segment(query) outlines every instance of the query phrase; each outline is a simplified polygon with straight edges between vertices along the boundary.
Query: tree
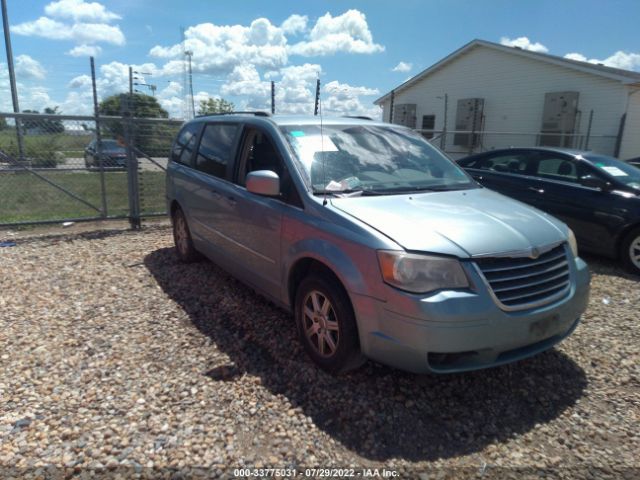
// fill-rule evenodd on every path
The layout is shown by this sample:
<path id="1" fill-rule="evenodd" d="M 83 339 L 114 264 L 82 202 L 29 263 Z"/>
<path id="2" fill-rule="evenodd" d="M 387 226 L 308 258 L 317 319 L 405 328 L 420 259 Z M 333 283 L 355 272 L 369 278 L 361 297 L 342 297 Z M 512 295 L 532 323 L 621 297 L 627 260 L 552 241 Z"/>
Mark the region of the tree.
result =
<path id="1" fill-rule="evenodd" d="M 133 120 L 132 125 L 131 137 L 134 147 L 149 155 L 165 154 L 168 148 L 165 144 L 174 137 L 167 134 L 167 126 L 163 124 L 141 120 Z M 131 97 L 131 116 L 138 119 L 143 118 L 168 118 L 168 112 L 162 108 L 155 97 L 135 92 Z M 99 111 L 101 115 L 122 117 L 120 93 L 104 99 L 99 105 Z M 124 139 L 124 121 L 105 119 L 101 122 L 105 130 L 104 137 L 111 136 L 117 139 Z"/>
<path id="2" fill-rule="evenodd" d="M 197 115 L 206 115 L 218 113 L 223 113 L 232 112 L 234 109 L 234 104 L 225 100 L 221 98 L 218 99 L 214 98 L 209 98 L 206 100 L 200 100 Z"/>
<path id="3" fill-rule="evenodd" d="M 5 130 L 9 128 L 7 122 L 6 123 L 6 118 L 2 117 L 0 117 L 0 131 Z"/>
<path id="4" fill-rule="evenodd" d="M 52 134 L 63 133 L 65 129 L 61 120 L 31 118 L 23 120 L 22 125 L 27 131 L 32 130 L 38 132 L 35 134 Z M 43 114 L 50 115 L 56 115 L 61 113 L 58 106 L 54 106 L 53 108 L 49 107 L 45 107 Z M 39 116 L 39 111 L 26 109 L 28 110 L 23 110 L 23 113 L 38 114 Z"/>
<path id="5" fill-rule="evenodd" d="M 48 119 L 44 121 L 43 128 L 49 133 L 63 133 L 65 130 L 64 126 L 61 120 L 54 120 Z M 55 115 L 60 114 L 58 105 L 53 107 L 54 108 L 46 107 L 44 110 L 44 114 Z"/>
<path id="6" fill-rule="evenodd" d="M 139 118 L 168 118 L 168 112 L 162 108 L 155 97 L 139 93 L 134 93 L 131 99 L 132 109 L 132 116 Z M 121 105 L 121 94 L 116 94 L 104 99 L 99 105 L 99 110 L 101 115 L 122 116 Z"/>

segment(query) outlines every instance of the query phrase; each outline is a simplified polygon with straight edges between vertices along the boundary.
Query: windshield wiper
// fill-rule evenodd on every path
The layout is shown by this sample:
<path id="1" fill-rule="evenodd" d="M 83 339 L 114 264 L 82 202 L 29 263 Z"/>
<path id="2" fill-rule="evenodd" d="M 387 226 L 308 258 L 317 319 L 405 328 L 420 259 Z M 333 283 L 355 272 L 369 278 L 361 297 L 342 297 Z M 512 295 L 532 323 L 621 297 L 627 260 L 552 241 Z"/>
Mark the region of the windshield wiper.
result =
<path id="1" fill-rule="evenodd" d="M 359 195 L 364 196 L 368 196 L 385 195 L 387 191 L 382 191 L 369 189 L 355 188 L 356 189 L 332 190 L 313 190 L 313 195 L 330 195 L 339 197 L 344 196 L 355 196 Z"/>
<path id="2" fill-rule="evenodd" d="M 466 184 L 464 185 L 447 185 L 425 186 L 406 187 L 402 187 L 387 189 L 380 191 L 383 195 L 385 193 L 392 194 L 407 194 L 426 191 L 433 192 L 438 192 L 460 190 L 464 190 L 468 189 L 473 188 L 473 184 Z"/>

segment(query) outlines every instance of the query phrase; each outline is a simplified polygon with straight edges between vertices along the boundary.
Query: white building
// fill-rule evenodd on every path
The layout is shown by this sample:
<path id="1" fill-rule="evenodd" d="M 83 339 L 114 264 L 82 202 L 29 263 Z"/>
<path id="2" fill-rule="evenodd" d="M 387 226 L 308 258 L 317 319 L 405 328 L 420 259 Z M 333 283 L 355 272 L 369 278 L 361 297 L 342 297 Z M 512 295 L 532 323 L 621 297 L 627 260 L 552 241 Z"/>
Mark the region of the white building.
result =
<path id="1" fill-rule="evenodd" d="M 474 40 L 402 84 L 376 101 L 383 109 L 383 120 L 422 130 L 425 135 L 455 158 L 474 152 L 514 146 L 549 145 L 593 150 L 624 159 L 640 155 L 640 73 L 528 51 L 481 40 Z"/>

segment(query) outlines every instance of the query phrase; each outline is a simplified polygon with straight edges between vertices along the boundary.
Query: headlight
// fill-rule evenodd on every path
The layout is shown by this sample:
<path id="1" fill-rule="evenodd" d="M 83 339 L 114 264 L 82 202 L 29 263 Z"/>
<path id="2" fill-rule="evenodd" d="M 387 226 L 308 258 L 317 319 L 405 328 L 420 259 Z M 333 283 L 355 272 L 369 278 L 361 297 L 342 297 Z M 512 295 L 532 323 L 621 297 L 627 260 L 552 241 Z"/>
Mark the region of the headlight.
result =
<path id="1" fill-rule="evenodd" d="M 399 251 L 378 251 L 378 258 L 382 276 L 385 282 L 400 289 L 415 293 L 423 293 L 440 289 L 468 288 L 469 283 L 462 267 L 458 261 L 454 259 L 422 255 L 411 254 Z"/>
<path id="2" fill-rule="evenodd" d="M 568 228 L 568 242 L 571 250 L 574 256 L 574 257 L 578 257 L 578 248 L 576 239 L 574 234 L 572 230 Z"/>

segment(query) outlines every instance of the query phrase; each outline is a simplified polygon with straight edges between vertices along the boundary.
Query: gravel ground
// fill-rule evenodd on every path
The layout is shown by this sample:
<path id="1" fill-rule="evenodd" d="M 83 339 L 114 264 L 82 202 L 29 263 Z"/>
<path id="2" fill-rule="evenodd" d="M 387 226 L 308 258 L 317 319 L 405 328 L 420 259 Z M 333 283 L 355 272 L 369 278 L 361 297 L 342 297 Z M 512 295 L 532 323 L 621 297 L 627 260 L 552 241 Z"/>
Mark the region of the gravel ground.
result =
<path id="1" fill-rule="evenodd" d="M 589 257 L 593 273 L 591 305 L 574 335 L 554 350 L 516 364 L 479 372 L 441 376 L 417 376 L 370 363 L 354 373 L 334 379 L 312 365 L 295 339 L 292 318 L 208 262 L 182 266 L 176 259 L 167 225 L 154 225 L 141 232 L 109 231 L 44 236 L 18 235 L 16 247 L 0 248 L 0 477 L 40 476 L 184 478 L 233 475 L 233 467 L 356 468 L 385 468 L 410 478 L 540 478 L 638 478 L 640 474 L 640 388 L 639 279 L 622 273 L 614 264 Z"/>

